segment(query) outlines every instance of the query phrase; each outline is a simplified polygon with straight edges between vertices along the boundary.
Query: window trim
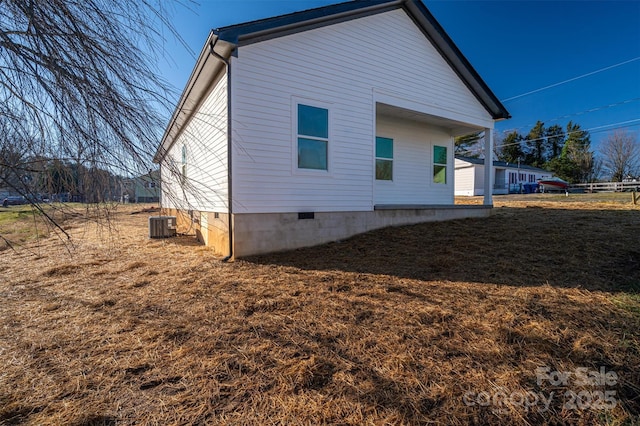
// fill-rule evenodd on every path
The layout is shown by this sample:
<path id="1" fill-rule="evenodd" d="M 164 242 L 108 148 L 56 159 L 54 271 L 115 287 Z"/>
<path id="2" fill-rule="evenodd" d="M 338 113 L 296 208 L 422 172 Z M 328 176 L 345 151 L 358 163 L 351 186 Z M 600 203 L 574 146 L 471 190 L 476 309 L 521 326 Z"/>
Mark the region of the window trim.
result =
<path id="1" fill-rule="evenodd" d="M 333 176 L 333 153 L 334 149 L 333 124 L 333 104 L 328 102 L 294 96 L 291 96 L 291 130 L 292 128 L 291 160 L 292 174 L 305 175 L 328 176 Z M 324 141 L 325 139 L 307 135 L 298 134 L 298 105 L 302 105 L 327 110 L 328 122 L 328 136 L 326 140 L 327 146 L 327 169 L 298 168 L 298 139 L 302 138 L 306 139 Z"/>

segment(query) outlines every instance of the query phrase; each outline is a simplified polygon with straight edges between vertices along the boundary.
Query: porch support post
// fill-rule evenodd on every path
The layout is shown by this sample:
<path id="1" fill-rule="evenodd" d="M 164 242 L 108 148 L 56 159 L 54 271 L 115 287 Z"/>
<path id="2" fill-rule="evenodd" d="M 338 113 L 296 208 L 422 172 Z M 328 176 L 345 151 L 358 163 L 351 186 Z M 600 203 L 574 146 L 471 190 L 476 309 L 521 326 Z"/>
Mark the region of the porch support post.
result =
<path id="1" fill-rule="evenodd" d="M 493 160 L 492 161 L 493 153 L 493 131 L 489 128 L 484 128 L 484 151 L 485 155 L 484 162 L 484 205 L 491 206 L 493 205 L 493 200 L 492 195 L 494 183 Z"/>

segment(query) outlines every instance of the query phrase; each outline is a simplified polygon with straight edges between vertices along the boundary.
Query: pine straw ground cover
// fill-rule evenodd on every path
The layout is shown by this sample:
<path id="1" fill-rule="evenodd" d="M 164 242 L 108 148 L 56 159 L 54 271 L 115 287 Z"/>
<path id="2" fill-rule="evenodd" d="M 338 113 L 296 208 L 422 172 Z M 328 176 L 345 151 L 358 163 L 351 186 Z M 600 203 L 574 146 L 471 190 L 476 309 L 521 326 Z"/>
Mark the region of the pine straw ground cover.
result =
<path id="1" fill-rule="evenodd" d="M 190 236 L 160 241 L 147 239 L 147 216 L 118 208 L 111 232 L 67 224 L 76 244 L 71 252 L 56 238 L 0 253 L 0 424 L 104 425 L 117 424 L 570 424 L 637 424 L 640 420 L 640 209 L 610 200 L 528 196 L 496 199 L 495 215 L 488 219 L 432 223 L 377 231 L 332 244 L 223 264 Z M 604 373 L 599 386 L 579 383 L 580 368 Z M 570 374 L 564 384 L 557 373 L 537 381 L 538 368 Z"/>

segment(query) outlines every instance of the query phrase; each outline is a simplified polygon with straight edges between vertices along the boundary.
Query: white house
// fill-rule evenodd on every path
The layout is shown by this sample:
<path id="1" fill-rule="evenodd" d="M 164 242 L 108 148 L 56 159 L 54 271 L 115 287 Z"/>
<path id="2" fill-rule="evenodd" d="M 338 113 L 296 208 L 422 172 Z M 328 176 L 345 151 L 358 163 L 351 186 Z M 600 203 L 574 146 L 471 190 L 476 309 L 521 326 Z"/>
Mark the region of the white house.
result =
<path id="1" fill-rule="evenodd" d="M 486 149 L 491 153 L 494 121 L 509 118 L 509 114 L 420 0 L 353 1 L 218 29 L 210 33 L 163 137 L 155 158 L 162 170 L 162 206 L 168 214 L 178 214 L 180 226 L 189 226 L 208 245 L 231 258 L 324 243 L 380 227 L 490 214 L 491 194 L 485 197 L 485 206 L 465 207 L 454 205 L 454 136 L 487 129 Z M 491 174 L 487 174 L 485 185 L 491 186 Z"/>
<path id="2" fill-rule="evenodd" d="M 493 174 L 494 176 L 493 195 L 528 192 L 531 187 L 536 185 L 539 180 L 551 178 L 554 174 L 546 170 L 526 165 L 523 165 L 493 160 Z M 455 195 L 464 196 L 475 196 L 484 195 L 484 172 L 485 166 L 484 159 L 473 158 L 461 156 L 455 156 Z"/>

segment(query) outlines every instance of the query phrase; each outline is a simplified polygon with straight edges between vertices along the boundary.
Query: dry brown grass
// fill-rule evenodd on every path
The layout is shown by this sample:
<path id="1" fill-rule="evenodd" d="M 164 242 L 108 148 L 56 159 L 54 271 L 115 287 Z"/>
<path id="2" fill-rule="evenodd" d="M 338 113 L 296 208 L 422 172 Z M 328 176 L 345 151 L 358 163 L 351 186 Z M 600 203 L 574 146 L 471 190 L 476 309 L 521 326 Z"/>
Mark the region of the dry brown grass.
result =
<path id="1" fill-rule="evenodd" d="M 74 225 L 70 229 L 76 238 L 73 253 L 56 238 L 41 241 L 37 249 L 0 252 L 0 424 L 465 424 L 635 424 L 640 410 L 640 211 L 618 201 L 530 197 L 496 198 L 497 212 L 489 219 L 435 223 L 377 231 L 337 243 L 223 264 L 190 236 L 166 240 L 147 240 L 147 215 L 117 210 L 117 231 Z M 547 366 L 557 371 L 604 367 L 619 374 L 617 384 L 601 388 L 536 384 L 535 368 Z M 509 395 L 532 392 L 556 395 L 548 411 L 542 412 L 542 402 L 528 410 L 512 404 L 480 406 L 465 405 L 464 393 L 485 391 L 494 396 L 499 389 Z M 617 404 L 613 410 L 572 410 L 563 406 L 566 391 L 615 391 Z"/>

